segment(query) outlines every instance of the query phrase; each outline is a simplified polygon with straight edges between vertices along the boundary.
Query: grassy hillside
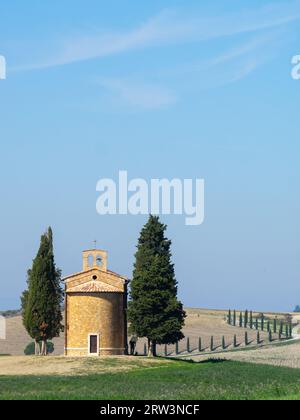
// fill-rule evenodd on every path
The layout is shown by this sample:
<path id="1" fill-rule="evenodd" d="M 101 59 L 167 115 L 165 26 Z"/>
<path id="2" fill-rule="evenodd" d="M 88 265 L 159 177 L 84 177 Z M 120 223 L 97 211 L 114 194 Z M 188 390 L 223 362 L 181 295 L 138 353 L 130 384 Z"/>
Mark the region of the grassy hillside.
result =
<path id="1" fill-rule="evenodd" d="M 187 315 L 186 324 L 183 331 L 186 337 L 189 337 L 191 348 L 195 350 L 198 346 L 199 337 L 202 337 L 202 344 L 205 348 L 209 348 L 210 344 L 211 336 L 214 335 L 215 343 L 216 347 L 222 346 L 221 345 L 223 335 L 228 343 L 232 343 L 234 335 L 237 335 L 238 342 L 242 343 L 244 339 L 245 330 L 227 325 L 226 321 L 227 311 L 199 309 L 187 309 Z M 23 326 L 21 316 L 16 316 L 7 319 L 6 324 L 6 330 L 7 336 L 6 340 L 0 340 L 0 354 L 20 355 L 24 355 L 24 349 L 28 343 L 32 341 L 29 337 Z M 55 348 L 54 355 L 62 355 L 64 347 L 64 335 L 62 332 L 61 337 L 53 340 Z M 138 343 L 137 350 L 140 354 L 144 354 L 144 345 L 146 341 L 141 339 Z M 256 340 L 256 332 L 249 330 L 249 340 Z M 186 339 L 180 343 L 180 351 L 186 351 Z M 159 346 L 158 350 L 162 355 L 164 352 L 164 346 Z M 262 333 L 261 338 L 267 340 L 268 335 Z M 171 352 L 175 350 L 175 346 L 170 346 L 169 349 Z"/>
<path id="2" fill-rule="evenodd" d="M 167 361 L 161 360 L 156 366 L 140 363 L 131 369 L 122 371 L 122 359 L 102 359 L 102 368 L 107 362 L 106 371 L 99 373 L 94 372 L 86 375 L 64 376 L 0 376 L 0 399 L 66 399 L 70 400 L 85 399 L 102 399 L 109 400 L 120 399 L 124 400 L 141 399 L 165 400 L 170 399 L 183 400 L 187 399 L 202 400 L 248 400 L 271 399 L 300 399 L 300 370 L 236 362 L 212 361 L 199 364 L 177 361 Z M 120 370 L 111 370 L 112 365 Z M 100 362 L 89 360 L 91 364 Z"/>

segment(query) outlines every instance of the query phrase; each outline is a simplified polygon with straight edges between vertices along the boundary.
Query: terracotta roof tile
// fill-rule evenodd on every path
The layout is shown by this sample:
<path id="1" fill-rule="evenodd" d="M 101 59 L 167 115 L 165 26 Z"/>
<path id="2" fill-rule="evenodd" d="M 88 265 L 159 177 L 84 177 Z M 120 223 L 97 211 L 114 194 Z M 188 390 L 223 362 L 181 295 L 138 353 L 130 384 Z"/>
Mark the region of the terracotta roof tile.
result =
<path id="1" fill-rule="evenodd" d="M 104 292 L 111 293 L 122 293 L 122 290 L 121 290 L 114 286 L 98 281 L 91 281 L 74 287 L 67 290 L 67 293 L 82 293 L 80 292 L 87 293 L 106 293 Z"/>

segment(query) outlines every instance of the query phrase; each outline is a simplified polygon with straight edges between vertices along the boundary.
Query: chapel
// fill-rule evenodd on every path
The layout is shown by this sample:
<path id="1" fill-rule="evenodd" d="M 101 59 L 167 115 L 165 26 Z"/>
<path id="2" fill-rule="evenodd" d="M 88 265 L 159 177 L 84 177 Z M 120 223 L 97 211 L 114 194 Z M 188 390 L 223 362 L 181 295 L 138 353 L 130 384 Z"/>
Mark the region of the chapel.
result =
<path id="1" fill-rule="evenodd" d="M 128 279 L 108 269 L 107 265 L 108 255 L 106 251 L 94 249 L 83 252 L 83 268 L 81 272 L 63 278 L 65 285 L 65 355 L 71 357 L 122 355 L 127 354 L 128 347 L 127 341 L 127 299 Z"/>

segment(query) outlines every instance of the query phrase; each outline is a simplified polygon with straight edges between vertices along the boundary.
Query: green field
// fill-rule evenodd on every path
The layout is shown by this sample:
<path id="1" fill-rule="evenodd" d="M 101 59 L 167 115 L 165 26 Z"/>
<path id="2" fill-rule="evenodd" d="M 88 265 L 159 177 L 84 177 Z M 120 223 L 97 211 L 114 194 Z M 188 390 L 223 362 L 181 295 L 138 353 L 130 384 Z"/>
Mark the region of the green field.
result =
<path id="1" fill-rule="evenodd" d="M 74 400 L 85 399 L 123 400 L 146 399 L 163 400 L 167 399 L 184 400 L 188 399 L 201 400 L 215 400 L 296 399 L 300 399 L 300 369 L 284 368 L 235 362 L 215 361 L 200 364 L 177 361 L 153 367 L 142 367 L 126 372 L 92 374 L 84 376 L 0 376 L 0 399 L 45 399 L 49 400 L 62 399 Z"/>

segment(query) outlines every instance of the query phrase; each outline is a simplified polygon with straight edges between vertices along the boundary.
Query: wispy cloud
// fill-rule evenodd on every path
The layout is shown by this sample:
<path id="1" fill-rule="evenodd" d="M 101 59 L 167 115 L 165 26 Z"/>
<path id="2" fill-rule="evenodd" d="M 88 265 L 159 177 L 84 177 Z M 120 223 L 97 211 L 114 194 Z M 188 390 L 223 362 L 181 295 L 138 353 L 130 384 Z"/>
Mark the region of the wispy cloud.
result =
<path id="1" fill-rule="evenodd" d="M 240 34 L 254 32 L 265 29 L 277 27 L 300 20 L 300 0 L 287 1 L 237 13 L 230 14 L 219 17 L 187 16 L 175 11 L 165 10 L 155 17 L 133 29 L 122 33 L 108 33 L 90 36 L 84 36 L 66 41 L 56 47 L 57 53 L 51 57 L 40 59 L 33 63 L 23 66 L 23 69 L 35 69 L 59 66 L 92 59 L 104 57 L 131 51 L 153 47 L 160 47 L 174 44 L 190 42 L 197 42 Z"/>
<path id="2" fill-rule="evenodd" d="M 176 103 L 177 101 L 177 96 L 171 91 L 165 88 L 155 85 L 134 82 L 126 80 L 116 79 L 108 79 L 100 81 L 100 86 L 105 89 L 108 93 L 112 102 L 118 106 L 124 106 L 136 109 L 145 109 L 149 110 L 165 108 Z"/>
<path id="3" fill-rule="evenodd" d="M 178 64 L 174 67 L 158 71 L 155 76 L 166 81 L 166 84 L 170 80 L 175 81 L 182 91 L 187 91 L 205 90 L 227 85 L 242 80 L 273 59 L 285 44 L 287 40 L 281 30 L 272 30 L 271 32 L 265 33 L 266 32 L 256 34 L 249 39 L 248 37 L 244 42 L 241 42 L 232 46 L 232 41 L 229 41 L 227 49 L 220 52 L 210 51 L 210 57 L 202 60 L 196 60 L 182 64 Z"/>

